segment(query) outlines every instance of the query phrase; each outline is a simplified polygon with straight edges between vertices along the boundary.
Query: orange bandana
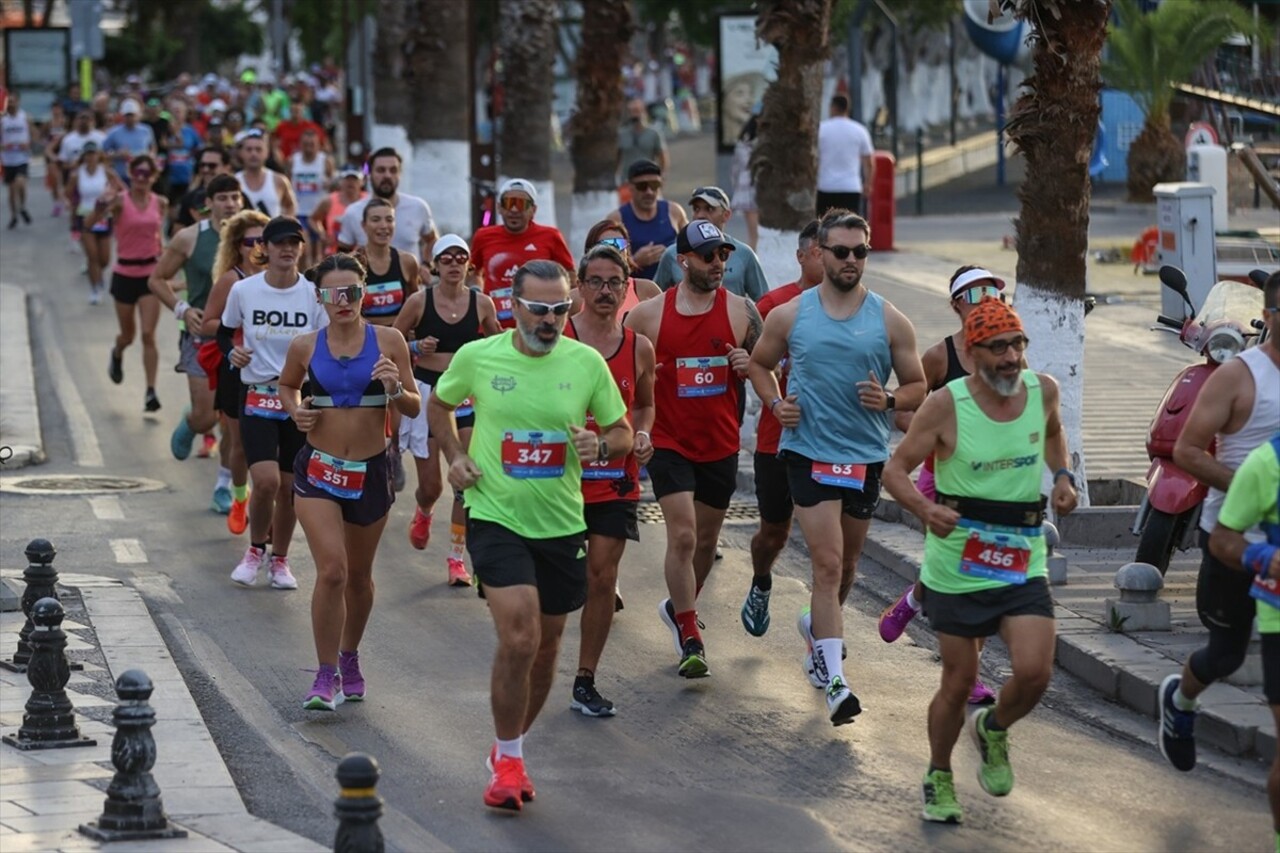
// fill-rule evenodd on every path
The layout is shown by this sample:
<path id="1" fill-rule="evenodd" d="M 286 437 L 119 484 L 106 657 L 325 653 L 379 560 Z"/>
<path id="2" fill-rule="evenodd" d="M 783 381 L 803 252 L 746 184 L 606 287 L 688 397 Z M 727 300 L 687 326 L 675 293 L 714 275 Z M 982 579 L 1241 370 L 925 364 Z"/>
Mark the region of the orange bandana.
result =
<path id="1" fill-rule="evenodd" d="M 967 347 L 980 343 L 998 335 L 1016 331 L 1022 333 L 1023 329 L 1020 319 L 1015 311 L 1001 300 L 993 297 L 987 297 L 969 313 L 964 323 L 965 343 Z"/>

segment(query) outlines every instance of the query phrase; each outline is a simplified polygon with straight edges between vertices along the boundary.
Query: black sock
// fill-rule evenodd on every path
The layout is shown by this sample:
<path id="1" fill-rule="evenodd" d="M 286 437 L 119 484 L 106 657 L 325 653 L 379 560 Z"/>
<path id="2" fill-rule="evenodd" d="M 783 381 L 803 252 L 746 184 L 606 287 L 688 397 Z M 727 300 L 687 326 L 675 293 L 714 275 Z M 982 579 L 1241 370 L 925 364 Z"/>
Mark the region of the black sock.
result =
<path id="1" fill-rule="evenodd" d="M 770 591 L 772 586 L 772 577 L 770 573 L 762 576 L 754 576 L 752 582 L 754 587 L 762 591 Z"/>
<path id="2" fill-rule="evenodd" d="M 929 766 L 929 773 L 937 772 L 952 773 L 951 768 L 940 768 L 935 766 L 931 763 Z"/>
<path id="3" fill-rule="evenodd" d="M 265 541 L 260 543 L 255 542 L 251 542 L 251 547 L 255 548 L 262 551 L 265 551 L 267 543 Z"/>

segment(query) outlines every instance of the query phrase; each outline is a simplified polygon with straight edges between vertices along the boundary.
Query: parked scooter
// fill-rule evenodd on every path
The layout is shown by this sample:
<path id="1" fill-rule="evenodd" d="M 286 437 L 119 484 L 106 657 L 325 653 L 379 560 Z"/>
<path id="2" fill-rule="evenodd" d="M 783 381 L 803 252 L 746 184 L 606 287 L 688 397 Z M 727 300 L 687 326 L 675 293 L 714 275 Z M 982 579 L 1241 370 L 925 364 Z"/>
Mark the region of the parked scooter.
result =
<path id="1" fill-rule="evenodd" d="M 1182 321 L 1159 315 L 1155 330 L 1177 331 L 1183 344 L 1205 357 L 1203 362 L 1188 366 L 1179 372 L 1164 395 L 1148 431 L 1146 449 L 1152 462 L 1147 477 L 1147 489 L 1131 532 L 1140 537 L 1135 561 L 1154 565 L 1163 575 L 1167 570 L 1174 549 L 1186 550 L 1194 545 L 1201 507 L 1209 488 L 1173 462 L 1173 449 L 1204 383 L 1216 368 L 1256 343 L 1264 301 L 1260 286 L 1266 275 L 1257 271 L 1249 276 L 1258 286 L 1228 280 L 1219 281 L 1209 292 L 1197 313 L 1188 295 L 1186 275 L 1176 267 L 1165 265 L 1159 271 L 1160 281 L 1183 298 L 1186 308 Z"/>

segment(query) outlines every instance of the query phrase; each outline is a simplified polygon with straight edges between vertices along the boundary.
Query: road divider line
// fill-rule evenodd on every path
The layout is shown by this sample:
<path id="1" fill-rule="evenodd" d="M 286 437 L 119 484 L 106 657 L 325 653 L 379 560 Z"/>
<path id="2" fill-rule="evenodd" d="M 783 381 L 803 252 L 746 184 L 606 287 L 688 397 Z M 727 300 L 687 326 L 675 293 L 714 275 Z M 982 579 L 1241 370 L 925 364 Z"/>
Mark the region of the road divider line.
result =
<path id="1" fill-rule="evenodd" d="M 93 422 L 80 394 L 60 348 L 56 343 L 62 339 L 55 329 L 52 316 L 41 299 L 30 299 L 39 322 L 41 341 L 54 344 L 41 347 L 47 360 L 54 390 L 65 417 L 68 431 L 73 445 L 76 464 L 82 467 L 103 467 L 104 459 L 94 428 Z"/>
<path id="2" fill-rule="evenodd" d="M 148 562 L 147 556 L 139 540 L 135 539 L 111 539 L 110 545 L 115 556 L 116 562 L 122 564 L 144 564 Z"/>
<path id="3" fill-rule="evenodd" d="M 93 512 L 99 520 L 123 520 L 124 516 L 122 504 L 117 496 L 110 495 L 106 496 L 89 497 L 88 501 Z"/>

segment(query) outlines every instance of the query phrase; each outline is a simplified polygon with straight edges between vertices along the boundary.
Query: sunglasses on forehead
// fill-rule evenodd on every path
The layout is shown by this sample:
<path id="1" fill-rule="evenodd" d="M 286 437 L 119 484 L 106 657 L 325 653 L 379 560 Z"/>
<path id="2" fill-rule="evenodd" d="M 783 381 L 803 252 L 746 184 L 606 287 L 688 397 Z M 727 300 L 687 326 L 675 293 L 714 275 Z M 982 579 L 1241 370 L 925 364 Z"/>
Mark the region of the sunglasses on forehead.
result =
<path id="1" fill-rule="evenodd" d="M 364 290 L 362 285 L 357 284 L 342 287 L 318 288 L 320 303 L 332 305 L 351 304 L 361 301 Z"/>
<path id="2" fill-rule="evenodd" d="M 836 246 L 825 245 L 821 245 L 822 249 L 831 252 L 835 258 L 842 261 L 845 260 L 852 254 L 855 259 L 862 260 L 869 256 L 870 248 L 867 244 L 860 244 L 852 247 L 840 245 Z"/>
<path id="3" fill-rule="evenodd" d="M 626 238 L 620 236 L 618 237 L 613 237 L 601 238 L 596 245 L 607 245 L 616 249 L 620 252 L 627 251 L 629 244 Z"/>
<path id="4" fill-rule="evenodd" d="M 561 316 L 567 313 L 573 303 L 569 300 L 557 303 L 549 303 L 527 300 L 523 298 L 517 297 L 517 301 L 527 310 L 536 316 L 541 317 L 553 312 L 556 316 Z"/>

